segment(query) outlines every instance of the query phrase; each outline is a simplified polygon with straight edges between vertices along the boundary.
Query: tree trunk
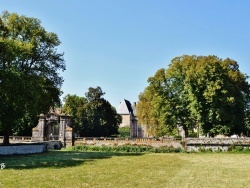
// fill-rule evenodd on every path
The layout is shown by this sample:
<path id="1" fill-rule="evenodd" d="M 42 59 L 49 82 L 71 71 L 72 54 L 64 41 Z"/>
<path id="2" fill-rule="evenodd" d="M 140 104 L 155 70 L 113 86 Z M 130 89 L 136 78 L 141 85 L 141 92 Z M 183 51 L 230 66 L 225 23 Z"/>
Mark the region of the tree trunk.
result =
<path id="1" fill-rule="evenodd" d="M 185 134 L 185 138 L 189 137 L 188 136 L 188 127 L 185 125 L 183 125 L 183 129 Z"/>
<path id="2" fill-rule="evenodd" d="M 9 134 L 8 133 L 4 133 L 3 145 L 9 145 L 10 144 L 9 139 Z"/>

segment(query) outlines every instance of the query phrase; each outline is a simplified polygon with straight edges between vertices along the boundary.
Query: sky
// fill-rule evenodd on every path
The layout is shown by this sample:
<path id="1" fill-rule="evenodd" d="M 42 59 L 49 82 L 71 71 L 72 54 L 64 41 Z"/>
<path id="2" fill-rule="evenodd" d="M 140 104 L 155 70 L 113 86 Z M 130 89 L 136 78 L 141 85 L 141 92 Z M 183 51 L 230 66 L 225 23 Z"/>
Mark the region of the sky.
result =
<path id="1" fill-rule="evenodd" d="M 147 79 L 155 74 L 159 68 L 166 68 L 174 57 L 185 55 L 215 55 L 222 59 L 230 58 L 238 62 L 241 71 L 245 74 L 250 75 L 250 66 L 248 65 L 250 58 L 250 1 L 246 0 L 237 1 L 233 0 L 153 0 L 33 0 L 0 0 L 0 10 L 36 18 L 41 19 L 41 25 L 49 32 L 57 33 L 61 43 L 57 50 L 65 53 L 64 57 L 66 65 L 66 70 L 60 74 L 65 79 L 62 88 L 63 93 L 62 98 L 68 94 L 82 96 L 87 92 L 89 87 L 95 87 L 100 86 L 105 93 L 104 98 L 110 102 L 112 106 L 117 107 L 124 98 L 132 103 L 138 101 L 138 96 L 148 86 Z"/>

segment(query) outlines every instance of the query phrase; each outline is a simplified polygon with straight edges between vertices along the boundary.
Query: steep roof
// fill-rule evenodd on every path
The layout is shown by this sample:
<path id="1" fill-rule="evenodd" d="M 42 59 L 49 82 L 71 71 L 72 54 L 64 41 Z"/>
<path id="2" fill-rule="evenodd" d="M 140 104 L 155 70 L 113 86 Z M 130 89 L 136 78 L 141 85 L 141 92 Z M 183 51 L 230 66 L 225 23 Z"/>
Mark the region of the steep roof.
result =
<path id="1" fill-rule="evenodd" d="M 117 113 L 120 114 L 130 114 L 134 115 L 132 106 L 130 102 L 127 100 L 125 99 L 121 101 L 117 109 Z"/>

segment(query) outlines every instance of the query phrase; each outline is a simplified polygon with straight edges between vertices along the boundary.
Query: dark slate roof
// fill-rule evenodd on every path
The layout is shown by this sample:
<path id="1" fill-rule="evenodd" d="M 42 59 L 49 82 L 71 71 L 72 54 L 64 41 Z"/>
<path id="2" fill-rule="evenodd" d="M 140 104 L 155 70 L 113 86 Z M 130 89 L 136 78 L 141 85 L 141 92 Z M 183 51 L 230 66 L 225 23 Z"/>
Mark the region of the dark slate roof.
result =
<path id="1" fill-rule="evenodd" d="M 117 109 L 117 113 L 120 114 L 132 114 L 134 117 L 133 108 L 131 104 L 128 100 L 124 99 L 119 105 Z"/>

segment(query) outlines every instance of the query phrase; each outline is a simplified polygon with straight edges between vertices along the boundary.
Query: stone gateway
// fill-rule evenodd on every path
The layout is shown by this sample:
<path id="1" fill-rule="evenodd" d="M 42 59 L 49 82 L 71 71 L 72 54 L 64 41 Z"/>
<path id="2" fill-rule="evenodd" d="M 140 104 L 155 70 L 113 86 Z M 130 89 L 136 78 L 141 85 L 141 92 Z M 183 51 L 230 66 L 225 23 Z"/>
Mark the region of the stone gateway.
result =
<path id="1" fill-rule="evenodd" d="M 66 143 L 68 143 L 72 144 L 73 131 L 70 125 L 71 116 L 69 115 L 63 114 L 60 109 L 51 109 L 48 114 L 44 115 L 45 114 L 40 114 L 39 117 L 38 125 L 32 129 L 32 141 L 36 141 L 40 142 L 45 141 L 57 140 L 61 141 L 64 145 L 65 147 Z"/>

